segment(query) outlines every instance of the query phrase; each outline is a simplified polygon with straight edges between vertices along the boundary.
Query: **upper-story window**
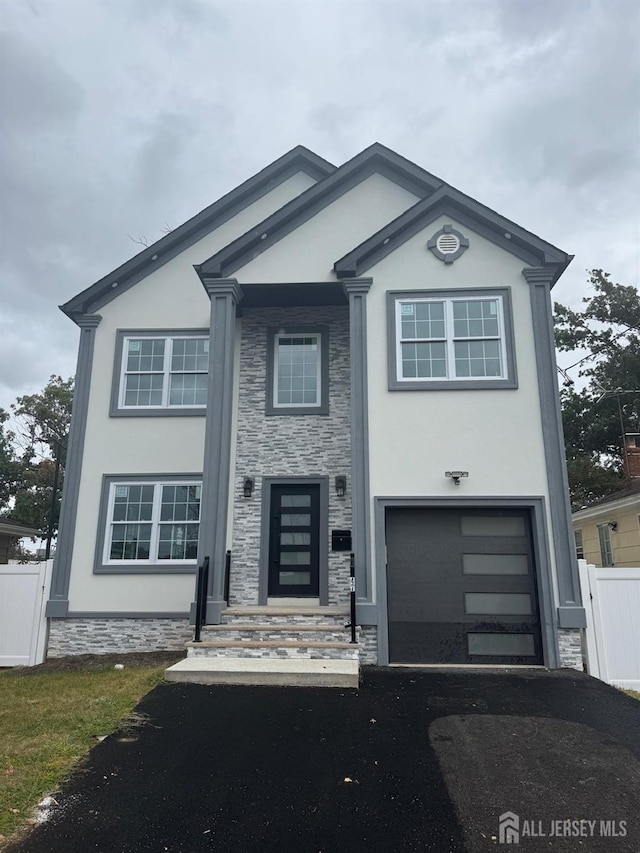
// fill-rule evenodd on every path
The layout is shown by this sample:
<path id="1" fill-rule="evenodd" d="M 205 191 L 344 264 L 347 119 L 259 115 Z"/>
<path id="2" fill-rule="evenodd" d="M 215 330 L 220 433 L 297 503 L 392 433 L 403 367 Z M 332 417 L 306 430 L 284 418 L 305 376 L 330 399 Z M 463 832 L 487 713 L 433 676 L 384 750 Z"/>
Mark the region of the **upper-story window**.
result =
<path id="1" fill-rule="evenodd" d="M 206 408 L 209 352 L 209 337 L 205 333 L 188 331 L 171 333 L 146 331 L 142 332 L 119 332 L 116 350 L 116 362 L 111 411 L 111 415 L 174 414 L 203 414 Z"/>
<path id="2" fill-rule="evenodd" d="M 328 414 L 328 331 L 326 326 L 302 329 L 287 329 L 269 330 L 268 339 L 268 352 L 267 415 L 306 414 Z"/>
<path id="3" fill-rule="evenodd" d="M 509 290 L 500 288 L 495 290 L 427 291 L 389 294 L 390 335 L 389 346 L 389 389 L 396 390 L 517 387 L 513 346 Z"/>

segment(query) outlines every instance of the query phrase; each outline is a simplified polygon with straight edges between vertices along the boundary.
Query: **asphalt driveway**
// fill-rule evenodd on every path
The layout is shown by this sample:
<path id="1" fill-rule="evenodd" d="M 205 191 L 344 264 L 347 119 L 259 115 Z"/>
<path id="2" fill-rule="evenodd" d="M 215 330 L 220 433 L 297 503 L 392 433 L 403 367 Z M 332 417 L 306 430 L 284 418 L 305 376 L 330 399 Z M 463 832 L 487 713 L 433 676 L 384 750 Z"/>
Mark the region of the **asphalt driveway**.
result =
<path id="1" fill-rule="evenodd" d="M 162 684 L 145 697 L 138 709 L 145 719 L 134 729 L 109 737 L 93 749 L 83 767 L 64 786 L 46 820 L 11 848 L 11 853 L 145 853 L 217 851 L 228 853 L 308 853 L 433 851 L 479 853 L 500 847 L 499 817 L 505 813 L 520 843 L 507 849 L 525 851 L 640 851 L 640 703 L 594 679 L 571 671 L 443 671 L 365 668 L 360 689 L 309 689 Z"/>

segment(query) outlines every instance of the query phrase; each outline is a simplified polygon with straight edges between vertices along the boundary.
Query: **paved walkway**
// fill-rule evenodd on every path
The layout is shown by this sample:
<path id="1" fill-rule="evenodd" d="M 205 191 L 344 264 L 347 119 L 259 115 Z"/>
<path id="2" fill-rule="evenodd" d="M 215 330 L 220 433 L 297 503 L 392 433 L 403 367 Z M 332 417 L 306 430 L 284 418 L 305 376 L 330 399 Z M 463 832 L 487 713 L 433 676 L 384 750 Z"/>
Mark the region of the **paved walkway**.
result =
<path id="1" fill-rule="evenodd" d="M 481 853 L 499 848 L 499 816 L 510 811 L 519 828 L 519 846 L 505 848 L 526 853 L 536 851 L 640 851 L 640 703 L 598 681 L 571 671 L 432 671 L 400 668 L 365 670 L 360 690 L 246 687 L 163 684 L 146 696 L 139 707 L 147 721 L 131 733 L 109 737 L 92 751 L 83 769 L 67 782 L 47 822 L 35 828 L 10 853 L 146 853 L 220 851 L 227 853 L 399 853 L 417 851 Z"/>

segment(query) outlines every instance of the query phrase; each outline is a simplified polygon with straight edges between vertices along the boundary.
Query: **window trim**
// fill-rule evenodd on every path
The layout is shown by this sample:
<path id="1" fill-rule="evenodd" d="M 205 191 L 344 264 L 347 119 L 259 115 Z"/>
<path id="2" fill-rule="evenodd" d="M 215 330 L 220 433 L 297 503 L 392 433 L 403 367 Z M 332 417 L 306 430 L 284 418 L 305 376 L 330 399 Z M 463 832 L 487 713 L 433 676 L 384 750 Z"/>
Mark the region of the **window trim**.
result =
<path id="1" fill-rule="evenodd" d="M 614 567 L 614 562 L 613 545 L 611 537 L 611 529 L 608 522 L 597 524 L 599 550 L 601 566 L 603 567 Z M 607 557 L 605 551 L 607 545 L 608 546 L 609 560 L 607 563 Z M 602 536 L 603 532 L 606 536 Z M 605 548 L 602 547 L 604 543 Z M 603 538 L 605 541 L 603 544 Z"/>
<path id="2" fill-rule="evenodd" d="M 493 287 L 488 288 L 433 290 L 396 291 L 387 291 L 387 325 L 388 391 L 414 391 L 465 390 L 476 389 L 491 390 L 516 389 L 518 386 L 513 328 L 513 320 L 510 287 Z M 399 379 L 398 371 L 399 364 L 398 349 L 400 340 L 397 319 L 397 302 L 404 300 L 427 300 L 431 301 L 480 299 L 497 298 L 501 300 L 503 325 L 501 340 L 501 348 L 506 376 L 499 378 L 494 377 L 448 378 Z"/>
<path id="3" fill-rule="evenodd" d="M 329 327 L 325 325 L 314 325 L 297 327 L 272 327 L 267 329 L 266 390 L 266 401 L 265 412 L 267 416 L 292 416 L 304 415 L 311 416 L 320 415 L 325 416 L 329 414 Z M 276 353 L 276 347 L 278 338 L 284 336 L 314 336 L 319 339 L 320 355 L 318 368 L 320 372 L 319 393 L 319 403 L 315 405 L 276 405 L 274 395 L 276 386 L 275 377 L 277 364 Z"/>
<path id="4" fill-rule="evenodd" d="M 577 528 L 573 530 L 574 538 L 574 543 L 576 555 L 577 559 L 585 560 L 584 553 L 583 528 Z"/>
<path id="5" fill-rule="evenodd" d="M 197 560 L 189 561 L 164 561 L 160 562 L 144 561 L 125 561 L 111 562 L 105 559 L 112 489 L 119 485 L 202 485 L 203 481 L 203 473 L 168 474 L 103 474 L 93 569 L 93 574 L 142 574 L 146 575 L 163 574 L 194 574 L 197 569 Z"/>
<path id="6" fill-rule="evenodd" d="M 184 417 L 195 416 L 202 417 L 206 415 L 206 405 L 200 406 L 125 407 L 120 404 L 123 386 L 124 368 L 124 343 L 127 338 L 185 338 L 194 337 L 210 339 L 210 332 L 209 328 L 195 329 L 117 329 L 116 336 L 114 362 L 109 413 L 110 417 Z"/>

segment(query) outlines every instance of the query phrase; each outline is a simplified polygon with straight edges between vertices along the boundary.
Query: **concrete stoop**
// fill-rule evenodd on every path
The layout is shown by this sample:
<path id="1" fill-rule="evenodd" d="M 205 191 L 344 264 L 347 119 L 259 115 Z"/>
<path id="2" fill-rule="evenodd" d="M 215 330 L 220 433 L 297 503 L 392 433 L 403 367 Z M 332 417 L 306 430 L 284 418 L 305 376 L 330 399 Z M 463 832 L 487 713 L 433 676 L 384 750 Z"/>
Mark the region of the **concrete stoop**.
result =
<path id="1" fill-rule="evenodd" d="M 350 643 L 345 625 L 349 617 L 348 609 L 342 607 L 298 606 L 292 607 L 257 606 L 228 608 L 222 615 L 222 622 L 218 625 L 203 626 L 199 643 L 187 643 L 187 657 L 165 671 L 166 680 L 209 684 L 217 683 L 259 685 L 357 687 L 359 678 L 359 645 Z"/>
<path id="2" fill-rule="evenodd" d="M 305 658 L 293 659 L 232 657 L 187 657 L 167 669 L 164 674 L 167 681 L 206 684 L 262 685 L 308 687 L 334 687 L 357 688 L 359 684 L 359 663 L 357 659 L 347 660 L 315 659 Z"/>

